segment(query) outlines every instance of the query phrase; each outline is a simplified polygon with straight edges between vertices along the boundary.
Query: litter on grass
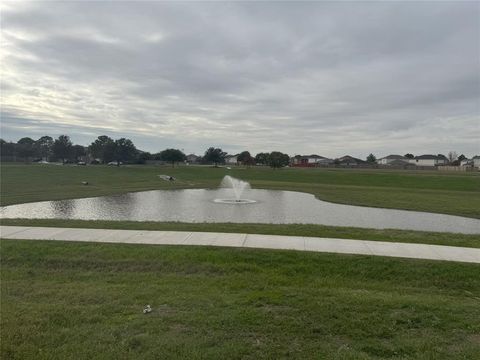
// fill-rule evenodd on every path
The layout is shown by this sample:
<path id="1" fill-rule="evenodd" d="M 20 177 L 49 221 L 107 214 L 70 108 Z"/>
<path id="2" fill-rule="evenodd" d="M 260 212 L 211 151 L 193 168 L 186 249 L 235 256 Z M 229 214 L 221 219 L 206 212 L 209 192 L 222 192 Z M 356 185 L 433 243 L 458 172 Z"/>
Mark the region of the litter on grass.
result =
<path id="1" fill-rule="evenodd" d="M 160 178 L 166 181 L 174 181 L 176 180 L 173 176 L 165 175 L 158 175 Z"/>

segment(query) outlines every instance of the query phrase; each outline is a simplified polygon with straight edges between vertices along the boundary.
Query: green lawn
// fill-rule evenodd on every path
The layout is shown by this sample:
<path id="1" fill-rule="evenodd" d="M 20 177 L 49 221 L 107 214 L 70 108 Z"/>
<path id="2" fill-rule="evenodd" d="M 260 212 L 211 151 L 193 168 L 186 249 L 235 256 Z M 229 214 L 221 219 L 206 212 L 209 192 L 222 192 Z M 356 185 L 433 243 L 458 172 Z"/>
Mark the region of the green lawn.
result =
<path id="1" fill-rule="evenodd" d="M 1 240 L 2 359 L 171 359 L 261 359 L 295 358 L 312 359 L 476 359 L 480 351 L 480 266 L 470 264 L 284 251 L 105 244 L 96 244 Z M 144 304 L 150 304 L 154 310 L 149 316 L 142 313 Z"/>
<path id="2" fill-rule="evenodd" d="M 217 188 L 223 176 L 227 174 L 249 181 L 254 188 L 284 189 L 312 193 L 321 199 L 333 202 L 359 205 L 435 212 L 480 218 L 480 173 L 442 173 L 431 171 L 401 171 L 338 169 L 288 169 L 274 170 L 267 168 L 234 168 L 230 170 L 223 168 L 184 166 L 178 168 L 147 166 L 126 166 L 120 167 L 94 166 L 72 166 L 1 164 L 1 205 L 46 200 L 87 197 L 136 191 L 171 188 Z M 175 177 L 179 180 L 172 184 L 159 179 L 157 175 L 166 173 Z M 88 181 L 91 185 L 83 186 L 81 181 Z"/>
<path id="3" fill-rule="evenodd" d="M 262 359 L 296 358 L 307 359 L 476 359 L 480 352 L 480 265 L 473 264 L 285 251 L 200 247 L 183 247 L 12 240 L 0 240 L 1 279 L 0 358 L 5 359 L 171 359 Z M 335 202 L 439 212 L 480 218 L 480 177 L 478 173 L 450 173 L 358 170 L 235 168 L 184 167 L 178 168 L 143 166 L 108 167 L 104 166 L 54 166 L 1 164 L 1 205 L 44 200 L 86 197 L 155 189 L 180 188 L 216 188 L 225 174 L 249 180 L 254 188 L 286 189 L 312 193 L 322 199 Z M 480 247 L 480 236 L 393 230 L 380 230 L 310 225 L 222 224 L 3 219 L 1 225 L 61 226 L 160 230 L 211 231 L 333 237 Z M 158 174 L 171 174 L 178 179 L 174 184 L 159 180 Z M 144 304 L 151 304 L 154 310 L 149 316 L 142 313 Z"/>

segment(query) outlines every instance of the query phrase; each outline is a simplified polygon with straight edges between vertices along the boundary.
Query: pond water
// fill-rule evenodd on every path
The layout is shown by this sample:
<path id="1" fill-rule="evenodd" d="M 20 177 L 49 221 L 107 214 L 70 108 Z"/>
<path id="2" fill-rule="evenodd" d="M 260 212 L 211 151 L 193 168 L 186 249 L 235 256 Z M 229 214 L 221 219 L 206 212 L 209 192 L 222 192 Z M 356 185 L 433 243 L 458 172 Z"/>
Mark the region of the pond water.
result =
<path id="1" fill-rule="evenodd" d="M 331 203 L 319 200 L 311 194 L 287 191 L 263 190 L 248 190 L 242 197 L 256 202 L 239 204 L 214 202 L 218 199 L 232 199 L 230 189 L 209 190 L 205 189 L 188 189 L 186 190 L 159 190 L 71 200 L 39 202 L 8 206 L 0 208 L 1 218 L 49 218 L 64 219 L 157 221 L 257 223 L 288 224 L 293 223 L 314 224 L 382 229 L 386 228 L 473 234 L 480 234 L 480 220 L 448 215 L 409 211 L 344 205 Z"/>

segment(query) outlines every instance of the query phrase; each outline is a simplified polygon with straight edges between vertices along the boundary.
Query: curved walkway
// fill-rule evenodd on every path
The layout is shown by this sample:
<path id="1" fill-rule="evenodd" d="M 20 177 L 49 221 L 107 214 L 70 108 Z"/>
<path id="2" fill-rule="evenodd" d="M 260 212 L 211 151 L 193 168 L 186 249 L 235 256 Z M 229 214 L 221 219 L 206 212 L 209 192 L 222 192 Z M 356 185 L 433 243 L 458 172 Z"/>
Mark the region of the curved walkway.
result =
<path id="1" fill-rule="evenodd" d="M 135 230 L 95 229 L 70 228 L 38 227 L 0 226 L 0 237 L 6 239 L 50 240 L 140 244 L 171 245 L 193 245 L 278 249 L 349 254 L 357 254 L 409 258 L 480 263 L 480 249 L 448 246 L 419 244 L 326 238 L 228 233 L 192 232 Z"/>

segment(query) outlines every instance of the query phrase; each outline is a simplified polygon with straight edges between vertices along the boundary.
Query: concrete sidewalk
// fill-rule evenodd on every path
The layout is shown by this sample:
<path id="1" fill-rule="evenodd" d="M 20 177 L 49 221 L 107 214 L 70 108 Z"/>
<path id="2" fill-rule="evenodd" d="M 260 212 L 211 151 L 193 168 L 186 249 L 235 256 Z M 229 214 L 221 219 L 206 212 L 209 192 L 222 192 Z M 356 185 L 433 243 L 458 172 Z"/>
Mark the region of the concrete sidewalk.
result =
<path id="1" fill-rule="evenodd" d="M 36 227 L 0 226 L 0 237 L 6 239 L 54 240 L 114 243 L 146 244 L 165 245 L 198 245 L 292 250 L 382 256 L 463 262 L 480 263 L 480 249 L 435 245 L 418 244 L 325 238 L 265 235 L 229 233 L 189 232 L 165 231 L 128 230 Z"/>

